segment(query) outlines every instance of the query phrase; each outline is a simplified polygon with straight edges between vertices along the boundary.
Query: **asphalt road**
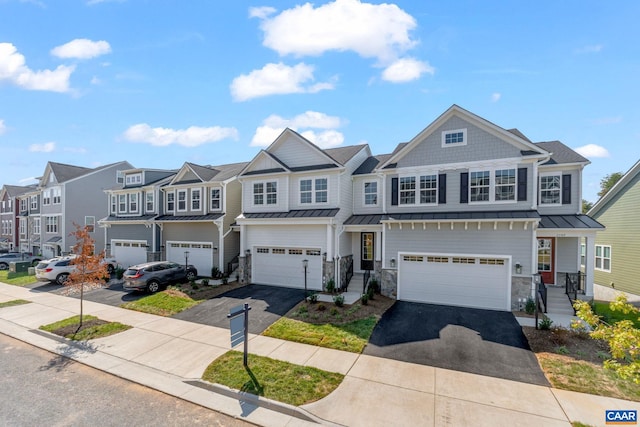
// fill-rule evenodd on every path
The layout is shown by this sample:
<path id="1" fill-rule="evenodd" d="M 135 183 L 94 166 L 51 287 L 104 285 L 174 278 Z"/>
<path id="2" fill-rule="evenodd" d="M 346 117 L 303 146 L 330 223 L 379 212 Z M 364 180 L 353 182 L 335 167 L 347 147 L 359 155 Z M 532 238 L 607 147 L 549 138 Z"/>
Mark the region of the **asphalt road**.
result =
<path id="1" fill-rule="evenodd" d="M 157 426 L 224 426 L 235 427 L 252 425 L 244 422 L 105 373 L 0 334 L 0 412 L 0 425 L 5 426 Z"/>

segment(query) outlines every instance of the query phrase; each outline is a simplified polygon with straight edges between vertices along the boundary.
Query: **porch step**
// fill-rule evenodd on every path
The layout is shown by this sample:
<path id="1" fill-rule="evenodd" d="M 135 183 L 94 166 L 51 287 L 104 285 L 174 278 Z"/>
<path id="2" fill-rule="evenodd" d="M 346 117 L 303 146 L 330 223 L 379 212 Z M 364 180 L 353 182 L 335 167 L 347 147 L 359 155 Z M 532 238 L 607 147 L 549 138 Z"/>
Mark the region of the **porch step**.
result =
<path id="1" fill-rule="evenodd" d="M 547 287 L 547 313 L 549 314 L 568 315 L 573 316 L 574 314 L 572 306 L 570 301 L 568 297 L 565 293 L 565 289 L 562 287 Z"/>
<path id="2" fill-rule="evenodd" d="M 351 292 L 361 292 L 362 290 L 362 285 L 364 278 L 364 274 L 362 273 L 354 273 L 351 279 L 348 284 L 348 290 Z"/>

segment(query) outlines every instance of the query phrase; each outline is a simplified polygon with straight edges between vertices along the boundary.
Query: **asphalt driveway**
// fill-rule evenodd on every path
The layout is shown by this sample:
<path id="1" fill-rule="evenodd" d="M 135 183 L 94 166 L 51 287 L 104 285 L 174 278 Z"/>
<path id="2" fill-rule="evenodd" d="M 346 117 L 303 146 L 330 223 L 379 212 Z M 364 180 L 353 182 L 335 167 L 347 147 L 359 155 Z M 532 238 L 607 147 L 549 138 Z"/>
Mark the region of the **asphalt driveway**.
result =
<path id="1" fill-rule="evenodd" d="M 519 324 L 510 312 L 506 312 L 397 301 L 383 316 L 375 328 L 363 354 L 425 365 L 540 385 L 549 386 L 535 356 L 531 350 Z"/>
<path id="2" fill-rule="evenodd" d="M 229 329 L 229 320 L 227 316 L 231 308 L 248 303 L 251 308 L 249 315 L 249 333 L 260 334 L 269 326 L 285 314 L 298 303 L 304 299 L 304 290 L 263 285 L 248 285 L 230 291 L 203 302 L 194 307 L 177 314 L 173 318 Z"/>

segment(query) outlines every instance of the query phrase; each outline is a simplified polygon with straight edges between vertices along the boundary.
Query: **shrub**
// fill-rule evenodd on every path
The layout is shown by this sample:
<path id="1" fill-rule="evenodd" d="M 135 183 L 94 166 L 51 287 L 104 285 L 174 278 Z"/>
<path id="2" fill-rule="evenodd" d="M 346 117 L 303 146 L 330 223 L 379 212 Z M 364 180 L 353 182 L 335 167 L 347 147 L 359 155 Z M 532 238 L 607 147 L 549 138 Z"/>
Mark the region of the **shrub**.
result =
<path id="1" fill-rule="evenodd" d="M 560 346 L 556 348 L 556 353 L 564 355 L 569 354 L 569 351 L 566 346 Z"/>
<path id="2" fill-rule="evenodd" d="M 336 306 L 338 307 L 342 307 L 344 304 L 344 296 L 340 295 L 337 295 L 333 297 L 333 300 Z"/>
<path id="3" fill-rule="evenodd" d="M 368 294 L 364 293 L 366 294 L 362 294 L 361 299 L 361 303 L 364 305 L 368 305 L 369 298 Z"/>
<path id="4" fill-rule="evenodd" d="M 193 283 L 192 281 L 191 286 L 193 290 L 198 290 L 199 288 L 198 283 L 197 285 L 194 281 Z"/>
<path id="5" fill-rule="evenodd" d="M 318 295 L 317 293 L 313 293 L 306 299 L 311 303 L 316 303 L 318 300 Z"/>
<path id="6" fill-rule="evenodd" d="M 326 309 L 326 305 L 322 303 L 320 303 L 319 305 L 318 303 L 317 310 L 320 311 L 325 311 Z"/>
<path id="7" fill-rule="evenodd" d="M 371 282 L 367 290 L 367 295 L 369 300 L 373 300 L 374 298 L 375 292 L 374 287 L 371 286 Z"/>
<path id="8" fill-rule="evenodd" d="M 308 310 L 306 306 L 304 305 L 302 305 L 298 310 L 298 315 L 302 315 L 308 313 Z"/>
<path id="9" fill-rule="evenodd" d="M 222 283 L 223 285 L 227 285 L 228 283 L 228 276 L 224 275 L 222 278 Z"/>
<path id="10" fill-rule="evenodd" d="M 126 271 L 125 269 L 121 267 L 117 267 L 115 270 L 115 274 L 117 279 L 120 280 L 122 279 L 125 271 Z"/>
<path id="11" fill-rule="evenodd" d="M 222 274 L 218 267 L 213 267 L 212 270 L 211 277 L 215 279 L 217 279 L 221 278 Z"/>
<path id="12" fill-rule="evenodd" d="M 330 310 L 330 314 L 334 316 L 338 315 L 339 313 L 338 309 L 335 307 L 334 307 Z"/>
<path id="13" fill-rule="evenodd" d="M 530 297 L 529 297 L 526 302 L 525 307 L 525 312 L 528 314 L 532 314 L 535 312 L 536 306 L 535 301 Z"/>
<path id="14" fill-rule="evenodd" d="M 201 283 L 203 284 L 201 285 L 208 286 L 209 284 L 209 280 L 208 278 L 204 278 L 205 279 L 202 279 Z"/>
<path id="15" fill-rule="evenodd" d="M 375 278 L 371 278 L 369 282 L 369 288 L 371 291 L 371 293 L 379 293 L 379 284 L 377 279 Z"/>
<path id="16" fill-rule="evenodd" d="M 546 317 L 544 319 L 540 320 L 539 324 L 539 328 L 542 330 L 550 330 L 551 326 L 553 322 L 552 320 Z"/>
<path id="17" fill-rule="evenodd" d="M 326 291 L 330 293 L 333 293 L 335 290 L 335 282 L 333 278 L 332 278 L 328 280 L 326 284 Z"/>

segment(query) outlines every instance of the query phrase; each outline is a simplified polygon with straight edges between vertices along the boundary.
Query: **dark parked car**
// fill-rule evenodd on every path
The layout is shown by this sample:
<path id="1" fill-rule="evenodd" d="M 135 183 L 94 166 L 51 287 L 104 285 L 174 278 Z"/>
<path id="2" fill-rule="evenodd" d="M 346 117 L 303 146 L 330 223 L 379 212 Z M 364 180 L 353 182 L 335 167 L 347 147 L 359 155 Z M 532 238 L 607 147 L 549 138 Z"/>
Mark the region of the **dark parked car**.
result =
<path id="1" fill-rule="evenodd" d="M 126 290 L 131 290 L 146 291 L 154 293 L 172 283 L 194 280 L 197 276 L 197 269 L 192 265 L 188 265 L 186 269 L 184 265 L 167 261 L 156 261 L 128 267 L 123 276 L 124 281 L 123 288 Z"/>

